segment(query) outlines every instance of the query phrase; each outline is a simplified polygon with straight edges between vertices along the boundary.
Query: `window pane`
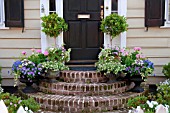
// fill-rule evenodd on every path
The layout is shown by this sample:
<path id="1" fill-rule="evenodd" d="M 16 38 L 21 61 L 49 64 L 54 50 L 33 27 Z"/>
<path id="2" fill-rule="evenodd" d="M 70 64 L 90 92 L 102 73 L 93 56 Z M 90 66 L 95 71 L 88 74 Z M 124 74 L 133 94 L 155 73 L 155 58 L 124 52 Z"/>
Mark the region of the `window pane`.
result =
<path id="1" fill-rule="evenodd" d="M 112 11 L 118 11 L 118 0 L 112 0 Z"/>
<path id="2" fill-rule="evenodd" d="M 56 11 L 56 5 L 55 1 L 57 0 L 49 0 L 49 11 L 52 12 Z"/>

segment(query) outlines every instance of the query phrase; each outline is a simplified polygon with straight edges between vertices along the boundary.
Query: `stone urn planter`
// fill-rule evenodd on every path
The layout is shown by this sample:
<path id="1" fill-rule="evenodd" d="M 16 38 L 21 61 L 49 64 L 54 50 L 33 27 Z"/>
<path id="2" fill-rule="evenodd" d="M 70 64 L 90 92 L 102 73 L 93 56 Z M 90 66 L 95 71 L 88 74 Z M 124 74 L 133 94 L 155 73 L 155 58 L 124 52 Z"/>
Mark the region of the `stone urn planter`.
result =
<path id="1" fill-rule="evenodd" d="M 117 82 L 117 78 L 119 77 L 119 74 L 115 74 L 112 73 L 104 75 L 108 78 L 107 84 L 108 82 L 109 84 L 112 83 Z"/>
<path id="2" fill-rule="evenodd" d="M 129 78 L 130 82 L 134 82 L 135 84 L 134 88 L 130 91 L 135 92 L 139 93 L 144 91 L 144 88 L 141 87 L 141 83 L 144 82 L 144 78 L 143 80 L 141 75 L 135 75 L 133 76 L 132 76 Z"/>
<path id="3" fill-rule="evenodd" d="M 26 85 L 26 86 L 22 91 L 25 93 L 36 93 L 38 91 L 32 87 L 33 83 L 36 83 L 37 81 L 38 80 L 34 79 L 31 81 L 30 81 L 26 78 L 21 78 L 18 80 L 22 83 L 25 83 Z"/>
<path id="4" fill-rule="evenodd" d="M 57 82 L 57 77 L 58 79 L 60 75 L 60 71 L 58 71 L 48 70 L 47 73 L 46 72 L 44 79 L 45 77 L 46 82 L 53 83 Z"/>

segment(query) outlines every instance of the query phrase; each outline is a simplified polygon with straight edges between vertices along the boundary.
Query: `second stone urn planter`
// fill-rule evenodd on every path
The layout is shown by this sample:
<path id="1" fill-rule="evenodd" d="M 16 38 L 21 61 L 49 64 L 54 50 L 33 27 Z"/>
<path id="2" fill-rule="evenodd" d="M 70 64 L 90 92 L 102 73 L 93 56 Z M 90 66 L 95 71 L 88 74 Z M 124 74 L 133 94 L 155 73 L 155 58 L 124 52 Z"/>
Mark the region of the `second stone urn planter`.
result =
<path id="1" fill-rule="evenodd" d="M 50 83 L 54 83 L 57 82 L 57 79 L 60 75 L 60 71 L 58 71 L 48 70 L 46 74 L 45 73 L 45 77 L 44 77 L 46 81 Z"/>

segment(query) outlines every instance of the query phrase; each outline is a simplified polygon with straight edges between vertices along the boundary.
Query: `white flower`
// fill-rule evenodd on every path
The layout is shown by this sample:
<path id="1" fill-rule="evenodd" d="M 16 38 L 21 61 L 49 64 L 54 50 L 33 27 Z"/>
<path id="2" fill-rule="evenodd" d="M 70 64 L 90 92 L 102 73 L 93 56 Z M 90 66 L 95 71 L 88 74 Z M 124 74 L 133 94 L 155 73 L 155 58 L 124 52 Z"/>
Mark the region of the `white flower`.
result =
<path id="1" fill-rule="evenodd" d="M 154 105 L 158 105 L 158 102 L 154 101 L 152 101 L 150 102 Z"/>
<path id="2" fill-rule="evenodd" d="M 149 101 L 147 99 L 147 102 L 146 103 L 150 106 L 148 107 L 153 108 L 153 104 Z"/>
<path id="3" fill-rule="evenodd" d="M 28 111 L 28 107 L 25 107 L 25 110 Z"/>
<path id="4" fill-rule="evenodd" d="M 129 110 L 128 113 L 132 113 L 132 110 Z"/>

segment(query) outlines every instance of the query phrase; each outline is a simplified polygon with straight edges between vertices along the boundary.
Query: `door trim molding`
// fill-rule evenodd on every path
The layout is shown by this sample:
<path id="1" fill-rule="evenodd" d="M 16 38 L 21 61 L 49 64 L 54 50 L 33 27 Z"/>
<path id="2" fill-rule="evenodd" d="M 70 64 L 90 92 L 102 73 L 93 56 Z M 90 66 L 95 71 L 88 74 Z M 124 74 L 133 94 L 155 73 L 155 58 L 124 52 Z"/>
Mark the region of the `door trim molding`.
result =
<path id="1" fill-rule="evenodd" d="M 49 0 L 40 0 L 40 17 L 45 16 L 43 15 L 48 15 L 49 13 Z M 118 14 L 120 15 L 124 15 L 126 18 L 127 14 L 127 0 L 118 0 Z M 116 40 L 112 40 L 114 41 L 118 40 L 119 43 L 120 41 L 119 45 L 121 48 L 126 47 L 126 37 L 127 33 L 125 31 L 124 33 L 120 33 L 122 34 L 117 38 L 114 39 Z M 48 42 L 48 38 L 41 30 L 41 47 L 42 51 L 46 51 L 44 50 L 49 46 Z M 109 16 L 107 15 L 111 14 L 111 0 L 104 0 L 104 17 Z M 57 1 L 56 4 L 56 11 L 60 17 L 63 17 L 63 0 L 55 0 Z M 108 35 L 104 34 L 104 47 L 107 48 L 110 46 L 110 37 Z M 61 33 L 58 37 L 56 41 L 57 41 L 58 46 L 64 45 L 63 44 L 63 33 Z M 112 42 L 113 44 L 114 47 L 116 45 Z M 40 23 L 42 22 L 40 19 Z M 42 31 L 42 26 L 41 29 Z M 43 11 L 44 9 L 44 13 Z"/>

